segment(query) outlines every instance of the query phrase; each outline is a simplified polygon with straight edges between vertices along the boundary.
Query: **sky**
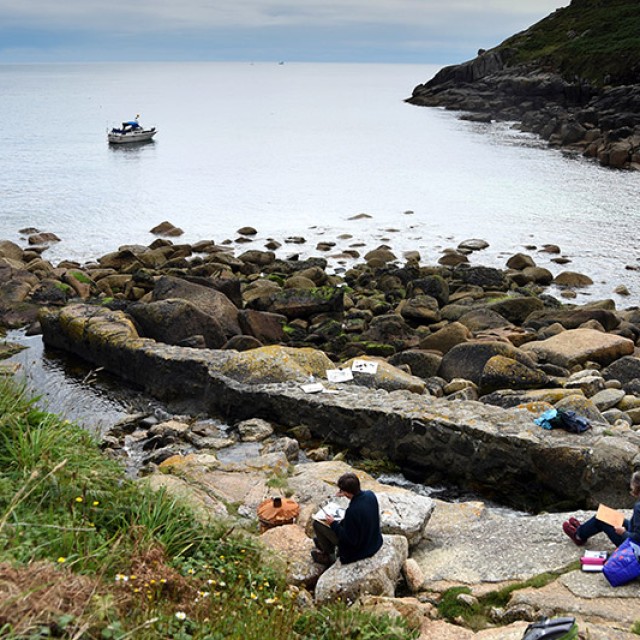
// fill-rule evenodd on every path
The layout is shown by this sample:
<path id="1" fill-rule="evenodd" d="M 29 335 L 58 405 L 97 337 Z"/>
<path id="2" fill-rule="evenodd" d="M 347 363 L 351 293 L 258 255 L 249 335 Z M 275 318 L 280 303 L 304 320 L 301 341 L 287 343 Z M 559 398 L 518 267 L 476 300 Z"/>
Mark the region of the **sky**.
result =
<path id="1" fill-rule="evenodd" d="M 515 33 L 525 29 L 559 8 L 570 4 L 567 0 L 125 0 L 0 0 L 0 62 L 169 61 L 271 61 L 411 63 L 453 64 L 475 57 L 479 48 L 489 49 Z"/>

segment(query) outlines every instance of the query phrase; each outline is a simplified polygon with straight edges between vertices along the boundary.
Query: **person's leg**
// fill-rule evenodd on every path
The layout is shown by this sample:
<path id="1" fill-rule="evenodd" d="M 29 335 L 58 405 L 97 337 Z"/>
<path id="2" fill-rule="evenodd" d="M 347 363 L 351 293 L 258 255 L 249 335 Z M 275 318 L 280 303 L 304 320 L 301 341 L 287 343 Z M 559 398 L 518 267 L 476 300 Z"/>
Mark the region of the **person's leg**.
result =
<path id="1" fill-rule="evenodd" d="M 337 536 L 330 527 L 321 523 L 316 520 L 313 521 L 313 526 L 315 537 L 316 546 L 323 552 L 330 556 L 334 554 L 338 541 Z"/>
<path id="2" fill-rule="evenodd" d="M 624 541 L 625 537 L 616 533 L 613 526 L 599 520 L 594 516 L 577 528 L 576 533 L 577 537 L 582 541 L 586 541 L 591 537 L 600 533 L 605 533 L 612 543 L 617 547 Z"/>

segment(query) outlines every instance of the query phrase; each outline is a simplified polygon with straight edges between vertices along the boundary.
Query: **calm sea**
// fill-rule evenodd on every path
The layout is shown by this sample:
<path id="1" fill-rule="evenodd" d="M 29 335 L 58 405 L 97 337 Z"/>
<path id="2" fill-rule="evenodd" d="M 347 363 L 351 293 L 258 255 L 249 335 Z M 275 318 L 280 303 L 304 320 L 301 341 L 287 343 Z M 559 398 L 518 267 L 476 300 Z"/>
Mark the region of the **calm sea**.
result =
<path id="1" fill-rule="evenodd" d="M 30 226 L 55 233 L 63 240 L 44 255 L 51 259 L 90 259 L 129 243 L 149 244 L 154 238 L 148 230 L 165 219 L 185 230 L 183 241 L 237 239 L 237 228 L 250 224 L 259 232 L 252 246 L 261 249 L 268 237 L 284 242 L 279 254 L 315 254 L 318 241 L 336 241 L 336 253 L 359 241 L 372 248 L 385 243 L 398 253 L 417 248 L 426 263 L 435 263 L 442 249 L 469 238 L 486 238 L 491 248 L 472 256 L 473 262 L 504 267 L 507 257 L 529 245 L 558 244 L 572 263 L 562 267 L 549 262 L 550 256 L 529 250 L 537 262 L 557 273 L 568 268 L 590 274 L 597 283 L 578 297 L 580 302 L 612 296 L 620 309 L 640 302 L 640 272 L 624 269 L 627 265 L 639 267 L 640 174 L 606 170 L 580 159 L 571 159 L 504 124 L 482 125 L 461 121 L 450 111 L 412 107 L 403 102 L 415 85 L 429 79 L 437 69 L 428 65 L 160 63 L 152 64 L 0 65 L 0 237 L 22 242 L 18 229 Z M 110 148 L 106 142 L 106 129 L 138 114 L 142 123 L 159 129 L 155 142 L 132 148 Z M 613 294 L 614 287 L 624 283 L 632 294 L 626 298 Z M 305 236 L 306 245 L 284 244 L 288 236 Z M 351 220 L 362 212 L 372 218 Z"/>

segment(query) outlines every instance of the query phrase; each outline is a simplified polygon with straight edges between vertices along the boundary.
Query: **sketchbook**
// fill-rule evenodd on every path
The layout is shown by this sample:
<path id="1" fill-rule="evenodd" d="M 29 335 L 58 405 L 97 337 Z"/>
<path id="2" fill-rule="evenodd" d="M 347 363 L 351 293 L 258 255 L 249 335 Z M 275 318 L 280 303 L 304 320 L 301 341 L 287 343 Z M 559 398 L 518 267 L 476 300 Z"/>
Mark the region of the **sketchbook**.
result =
<path id="1" fill-rule="evenodd" d="M 324 523 L 328 514 L 333 517 L 335 521 L 339 521 L 343 519 L 346 509 L 342 507 L 338 504 L 334 502 L 329 502 L 328 504 L 320 508 L 312 517 L 316 520 Z"/>
<path id="2" fill-rule="evenodd" d="M 619 527 L 623 526 L 624 520 L 624 516 L 622 513 L 603 504 L 600 504 L 596 513 L 596 518 L 601 521 L 609 524 L 615 527 Z"/>

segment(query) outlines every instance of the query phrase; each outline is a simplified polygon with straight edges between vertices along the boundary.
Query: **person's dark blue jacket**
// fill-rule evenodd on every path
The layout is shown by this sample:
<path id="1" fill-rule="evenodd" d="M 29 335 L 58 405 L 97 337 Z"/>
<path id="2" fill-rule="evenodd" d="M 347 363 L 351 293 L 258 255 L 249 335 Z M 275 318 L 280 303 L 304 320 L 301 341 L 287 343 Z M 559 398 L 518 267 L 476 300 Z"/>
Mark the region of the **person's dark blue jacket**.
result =
<path id="1" fill-rule="evenodd" d="M 626 530 L 624 537 L 629 538 L 636 544 L 640 545 L 640 499 L 634 505 L 632 517 L 624 523 Z"/>
<path id="2" fill-rule="evenodd" d="M 373 491 L 365 490 L 352 497 L 344 517 L 340 522 L 332 522 L 331 527 L 338 537 L 338 553 L 341 563 L 346 564 L 373 556 L 381 547 L 383 542 L 380 527 L 380 519 L 378 501 Z"/>

